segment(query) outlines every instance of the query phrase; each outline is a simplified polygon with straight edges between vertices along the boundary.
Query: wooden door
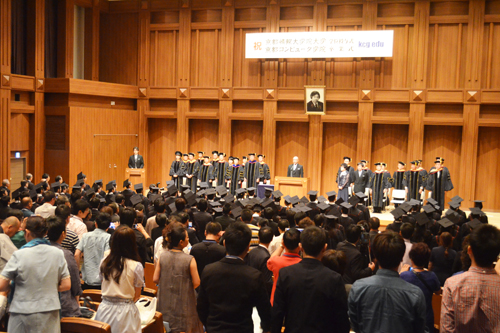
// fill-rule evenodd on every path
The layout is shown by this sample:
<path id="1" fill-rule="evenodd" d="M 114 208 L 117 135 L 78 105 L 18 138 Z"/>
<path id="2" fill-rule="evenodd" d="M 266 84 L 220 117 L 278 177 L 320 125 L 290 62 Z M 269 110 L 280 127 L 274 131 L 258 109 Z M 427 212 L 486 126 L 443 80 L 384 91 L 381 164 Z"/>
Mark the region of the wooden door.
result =
<path id="1" fill-rule="evenodd" d="M 125 179 L 125 170 L 128 166 L 128 160 L 130 155 L 132 155 L 133 147 L 137 146 L 138 142 L 137 136 L 135 135 L 98 135 L 94 136 L 94 179 L 92 179 L 90 183 L 98 179 L 103 179 L 104 184 L 112 180 L 116 180 L 118 189 L 122 190 L 122 184 Z"/>
<path id="2" fill-rule="evenodd" d="M 26 173 L 26 159 L 24 158 L 20 158 L 16 159 L 11 159 L 11 164 L 10 162 L 11 170 L 11 181 L 10 179 L 11 185 L 11 192 L 17 190 L 20 186 L 20 182 L 23 180 Z"/>

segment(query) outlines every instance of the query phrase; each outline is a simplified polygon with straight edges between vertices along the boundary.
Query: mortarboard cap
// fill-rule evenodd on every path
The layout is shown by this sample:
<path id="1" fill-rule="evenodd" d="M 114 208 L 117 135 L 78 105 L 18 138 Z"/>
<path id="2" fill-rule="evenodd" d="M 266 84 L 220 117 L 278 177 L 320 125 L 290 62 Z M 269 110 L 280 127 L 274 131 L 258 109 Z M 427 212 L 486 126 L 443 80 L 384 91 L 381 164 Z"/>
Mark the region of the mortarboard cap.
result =
<path id="1" fill-rule="evenodd" d="M 168 205 L 167 208 L 170 212 L 171 213 L 173 213 L 177 211 L 175 204 L 176 203 L 172 203 Z"/>
<path id="2" fill-rule="evenodd" d="M 353 206 L 354 206 L 360 202 L 360 200 L 357 196 L 353 196 L 347 201 Z"/>
<path id="3" fill-rule="evenodd" d="M 177 156 L 182 156 L 182 153 L 180 151 L 176 151 L 175 154 Z"/>
<path id="4" fill-rule="evenodd" d="M 321 211 L 325 211 L 330 208 L 330 205 L 327 204 L 323 202 L 317 205 L 317 206 Z"/>
<path id="5" fill-rule="evenodd" d="M 218 156 L 218 151 L 214 150 L 213 152 L 212 150 L 212 154 L 217 154 Z"/>
<path id="6" fill-rule="evenodd" d="M 291 197 L 288 195 L 284 197 L 285 203 L 287 204 L 291 204 Z"/>
<path id="7" fill-rule="evenodd" d="M 411 199 L 409 202 L 410 205 L 413 206 L 417 206 L 421 205 L 421 202 L 420 201 L 415 199 Z"/>
<path id="8" fill-rule="evenodd" d="M 349 209 L 353 207 L 350 203 L 346 202 L 343 202 L 339 205 L 344 208 Z"/>
<path id="9" fill-rule="evenodd" d="M 345 159 L 349 160 L 350 163 L 352 160 L 350 157 L 344 157 L 343 160 L 347 160 Z"/>
<path id="10" fill-rule="evenodd" d="M 178 190 L 176 186 L 174 185 L 169 185 L 167 188 L 167 190 L 168 194 L 172 196 L 176 194 Z"/>
<path id="11" fill-rule="evenodd" d="M 306 213 L 310 211 L 311 211 L 313 210 L 309 207 L 307 206 L 301 206 L 303 207 L 299 207 L 298 209 L 303 212 Z"/>
<path id="12" fill-rule="evenodd" d="M 358 192 L 354 194 L 358 197 L 358 198 L 363 199 L 367 198 L 366 194 L 365 194 L 362 192 Z"/>
<path id="13" fill-rule="evenodd" d="M 429 214 L 434 212 L 436 211 L 434 207 L 431 205 L 426 205 L 422 207 L 424 208 L 423 209 L 425 213 L 429 213 Z"/>
<path id="14" fill-rule="evenodd" d="M 221 206 L 221 203 L 218 201 L 213 201 L 209 202 L 209 205 L 212 207 L 217 207 Z"/>
<path id="15" fill-rule="evenodd" d="M 91 188 L 85 192 L 85 196 L 89 197 L 89 198 L 93 195 L 95 194 L 95 190 L 92 188 Z"/>
<path id="16" fill-rule="evenodd" d="M 298 204 L 300 200 L 298 196 L 296 195 L 293 197 L 291 197 L 290 202 L 293 206 L 294 205 Z"/>
<path id="17" fill-rule="evenodd" d="M 326 193 L 326 194 L 328 197 L 332 197 L 337 195 L 337 192 L 336 192 L 332 190 L 332 191 Z"/>
<path id="18" fill-rule="evenodd" d="M 438 205 L 438 202 L 434 199 L 432 198 L 428 198 L 428 203 L 434 206 Z"/>
<path id="19" fill-rule="evenodd" d="M 183 192 L 190 189 L 190 186 L 188 185 L 181 185 L 180 188 L 181 188 L 181 192 Z"/>
<path id="20" fill-rule="evenodd" d="M 248 156 L 253 156 L 251 155 L 255 156 L 257 154 L 253 153 L 248 153 Z"/>
<path id="21" fill-rule="evenodd" d="M 228 192 L 225 186 L 221 185 L 220 185 L 216 187 L 216 191 L 219 196 L 222 196 L 228 193 Z"/>
<path id="22" fill-rule="evenodd" d="M 334 202 L 336 203 L 334 204 L 340 205 L 345 202 L 344 201 L 342 198 L 338 198 L 338 200 Z"/>
<path id="23" fill-rule="evenodd" d="M 97 184 L 101 186 L 103 185 L 103 180 L 101 179 L 97 180 L 93 183 L 96 184 Z"/>
<path id="24" fill-rule="evenodd" d="M 308 194 L 310 196 L 317 196 L 318 192 L 319 191 L 317 191 L 311 190 L 313 191 L 309 191 Z"/>
<path id="25" fill-rule="evenodd" d="M 310 202 L 308 198 L 304 196 L 301 198 L 300 198 L 299 202 L 306 204 Z"/>
<path id="26" fill-rule="evenodd" d="M 420 213 L 416 215 L 415 216 L 416 222 L 420 225 L 424 225 L 430 221 L 428 217 L 425 213 Z"/>
<path id="27" fill-rule="evenodd" d="M 85 183 L 84 179 L 78 179 L 76 183 L 76 185 L 80 185 L 80 186 Z"/>
<path id="28" fill-rule="evenodd" d="M 132 205 L 133 206 L 134 206 L 142 202 L 142 199 L 140 195 L 136 194 L 135 194 L 131 196 L 130 201 Z"/>
<path id="29" fill-rule="evenodd" d="M 451 200 L 454 202 L 461 203 L 463 201 L 463 197 L 462 199 L 461 197 L 457 195 L 458 196 L 453 197 Z"/>
<path id="30" fill-rule="evenodd" d="M 395 220 L 399 219 L 403 216 L 405 212 L 401 209 L 399 207 L 390 212 L 393 216 L 394 216 Z"/>
<path id="31" fill-rule="evenodd" d="M 408 213 L 411 209 L 411 205 L 407 202 L 405 202 L 398 207 L 400 208 L 406 213 Z"/>
<path id="32" fill-rule="evenodd" d="M 114 184 L 110 183 L 109 182 L 106 186 L 106 191 L 109 191 L 113 189 L 114 188 Z"/>
<path id="33" fill-rule="evenodd" d="M 250 187 L 246 189 L 248 190 L 246 191 L 251 192 L 255 192 L 256 188 L 254 187 Z"/>
<path id="34" fill-rule="evenodd" d="M 480 209 L 476 207 L 472 207 L 474 208 L 470 208 L 471 214 L 473 215 L 480 216 L 482 213 L 481 209 Z"/>
<path id="35" fill-rule="evenodd" d="M 76 190 L 80 190 L 81 188 L 81 186 L 75 185 L 71 187 L 73 188 L 72 189 Z"/>
<path id="36" fill-rule="evenodd" d="M 242 209 L 241 207 L 236 207 L 231 210 L 231 212 L 232 214 L 235 219 L 239 217 L 240 215 L 241 217 Z"/>
<path id="37" fill-rule="evenodd" d="M 225 203 L 230 203 L 234 202 L 234 195 L 233 195 L 230 193 L 228 193 L 223 199 Z"/>
<path id="38" fill-rule="evenodd" d="M 216 194 L 216 190 L 214 188 L 210 188 L 206 190 L 206 195 L 209 196 L 214 195 Z"/>
<path id="39" fill-rule="evenodd" d="M 83 172 L 80 172 L 77 176 L 77 180 L 86 178 L 86 176 L 87 175 L 83 174 Z"/>
<path id="40" fill-rule="evenodd" d="M 483 202 L 485 201 L 481 200 L 473 200 L 475 208 L 476 207 L 482 209 L 483 207 Z"/>
<path id="41" fill-rule="evenodd" d="M 328 201 L 327 200 L 324 196 L 320 195 L 317 199 L 319 203 L 324 202 Z"/>
<path id="42" fill-rule="evenodd" d="M 267 207 L 272 205 L 275 206 L 274 203 L 274 201 L 270 198 L 265 198 L 261 203 L 261 204 L 263 207 Z"/>
<path id="43" fill-rule="evenodd" d="M 213 211 L 217 214 L 221 214 L 223 211 L 224 210 L 220 207 L 217 207 L 213 208 Z"/>
<path id="44" fill-rule="evenodd" d="M 275 197 L 273 198 L 281 198 L 283 195 L 283 193 L 278 190 L 277 190 L 273 192 L 272 191 L 272 195 Z"/>
<path id="45" fill-rule="evenodd" d="M 207 189 L 209 186 L 207 182 L 201 182 L 200 184 L 200 188 L 203 189 Z"/>
<path id="46" fill-rule="evenodd" d="M 447 218 L 446 217 L 442 219 L 437 222 L 444 228 L 447 228 L 452 226 L 455 224 Z"/>
<path id="47" fill-rule="evenodd" d="M 70 186 L 66 183 L 64 181 L 61 185 L 62 188 L 67 188 Z"/>
<path id="48" fill-rule="evenodd" d="M 478 228 L 480 226 L 484 224 L 479 220 L 477 219 L 474 219 L 468 223 L 472 230 L 473 229 Z"/>
<path id="49" fill-rule="evenodd" d="M 54 189 L 61 187 L 61 183 L 59 182 L 55 182 L 51 184 L 51 188 Z"/>
<path id="50" fill-rule="evenodd" d="M 171 180 L 167 180 L 169 181 L 166 181 L 166 185 L 167 187 L 171 185 L 175 185 L 175 181 Z"/>
<path id="51" fill-rule="evenodd" d="M 123 187 L 126 187 L 132 183 L 128 180 L 130 179 L 126 179 L 123 183 Z"/>
<path id="52" fill-rule="evenodd" d="M 458 209 L 460 207 L 460 203 L 455 201 L 452 201 L 448 203 L 451 208 L 454 209 Z"/>
<path id="53" fill-rule="evenodd" d="M 271 192 L 272 193 L 273 192 L 273 188 L 267 187 L 265 188 L 265 192 Z"/>
<path id="54" fill-rule="evenodd" d="M 332 221 L 338 220 L 338 217 L 334 215 L 325 215 L 325 218 L 329 221 L 331 222 Z"/>
<path id="55" fill-rule="evenodd" d="M 236 190 L 235 189 L 235 193 L 238 195 L 241 195 L 246 193 L 248 191 L 244 188 L 240 188 Z"/>
<path id="56" fill-rule="evenodd" d="M 137 184 L 136 185 L 135 183 L 134 188 L 136 191 L 139 190 L 143 190 L 143 184 L 141 183 Z"/>
<path id="57" fill-rule="evenodd" d="M 407 166 L 405 165 L 407 164 L 402 161 L 398 161 L 398 164 L 400 164 L 404 166 Z"/>

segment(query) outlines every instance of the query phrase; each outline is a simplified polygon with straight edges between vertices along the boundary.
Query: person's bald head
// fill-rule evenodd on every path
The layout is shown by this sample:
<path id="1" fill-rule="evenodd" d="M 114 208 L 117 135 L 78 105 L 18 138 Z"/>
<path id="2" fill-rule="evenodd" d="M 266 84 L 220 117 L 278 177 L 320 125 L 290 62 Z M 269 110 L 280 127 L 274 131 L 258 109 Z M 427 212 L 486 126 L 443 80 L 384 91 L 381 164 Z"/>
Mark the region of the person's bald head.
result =
<path id="1" fill-rule="evenodd" d="M 24 197 L 23 199 L 22 197 L 21 204 L 22 208 L 31 209 L 32 205 L 32 203 L 33 203 L 31 198 L 29 197 Z"/>
<path id="2" fill-rule="evenodd" d="M 2 222 L 1 226 L 5 234 L 9 236 L 11 239 L 18 231 L 20 226 L 20 222 L 17 217 L 11 216 L 10 216 Z"/>
<path id="3" fill-rule="evenodd" d="M 296 164 L 300 161 L 299 160 L 298 156 L 294 156 L 296 157 L 293 157 L 293 163 Z"/>

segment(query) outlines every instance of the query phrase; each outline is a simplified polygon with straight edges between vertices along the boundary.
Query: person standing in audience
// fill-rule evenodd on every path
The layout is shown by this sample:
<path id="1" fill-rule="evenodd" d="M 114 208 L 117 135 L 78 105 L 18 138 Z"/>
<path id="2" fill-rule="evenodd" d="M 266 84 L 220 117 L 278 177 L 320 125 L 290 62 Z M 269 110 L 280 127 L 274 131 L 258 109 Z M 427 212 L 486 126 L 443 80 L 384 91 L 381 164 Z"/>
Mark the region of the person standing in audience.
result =
<path id="1" fill-rule="evenodd" d="M 220 261 L 206 266 L 202 274 L 197 306 L 198 316 L 208 332 L 229 332 L 254 333 L 252 314 L 253 307 L 257 308 L 261 321 L 260 325 L 264 333 L 269 332 L 271 323 L 271 308 L 262 273 L 252 267 L 245 264 L 244 259 L 249 250 L 252 233 L 244 223 L 236 222 L 228 227 L 224 234 L 224 244 L 228 255 Z"/>
<path id="2" fill-rule="evenodd" d="M 232 206 L 230 203 L 225 203 L 223 207 L 223 215 L 215 218 L 215 222 L 217 222 L 221 225 L 222 231 L 225 231 L 230 224 L 235 222 L 235 220 L 231 217 L 230 217 Z"/>
<path id="3" fill-rule="evenodd" d="M 49 242 L 43 238 L 47 232 L 47 224 L 44 218 L 37 216 L 27 218 L 25 236 L 28 243 L 14 253 L 0 275 L 0 291 L 5 292 L 10 289 L 11 296 L 10 315 L 8 326 L 8 332 L 60 332 L 60 313 L 61 305 L 58 293 L 70 290 L 71 286 L 70 275 L 63 252 L 56 248 L 51 246 Z M 14 284 L 10 285 L 12 280 Z"/>
<path id="4" fill-rule="evenodd" d="M 200 199 L 197 205 L 199 211 L 194 213 L 193 212 L 194 225 L 196 226 L 197 238 L 201 241 L 205 239 L 205 230 L 207 223 L 212 222 L 213 218 L 211 214 L 207 212 L 208 206 L 208 202 L 204 199 Z"/>
<path id="5" fill-rule="evenodd" d="M 401 278 L 407 282 L 413 284 L 421 289 L 425 297 L 426 307 L 426 324 L 429 332 L 433 332 L 434 326 L 434 314 L 432 306 L 432 297 L 434 293 L 440 294 L 441 290 L 440 282 L 434 272 L 429 271 L 424 268 L 428 264 L 431 253 L 431 251 L 426 243 L 415 243 L 409 252 L 409 258 L 411 262 L 411 265 L 405 265 L 400 274 Z"/>
<path id="6" fill-rule="evenodd" d="M 200 277 L 204 269 L 207 265 L 220 260 L 225 257 L 226 251 L 224 247 L 219 244 L 222 228 L 218 222 L 210 222 L 206 225 L 205 234 L 205 240 L 194 245 L 189 253 L 196 259 L 198 273 Z"/>
<path id="7" fill-rule="evenodd" d="M 103 258 L 106 251 L 110 249 L 110 241 L 111 235 L 106 232 L 111 223 L 111 217 L 109 214 L 100 212 L 96 217 L 95 223 L 96 227 L 94 231 L 84 234 L 81 241 L 78 245 L 74 256 L 79 267 L 80 263 L 83 254 L 83 263 L 81 267 L 82 277 L 84 282 L 83 289 L 101 289 L 101 281 L 99 278 L 99 266 Z"/>
<path id="8" fill-rule="evenodd" d="M 43 218 L 47 218 L 54 215 L 54 210 L 55 212 L 56 207 L 54 206 L 56 199 L 55 193 L 52 191 L 48 191 L 43 194 L 44 201 L 43 205 L 42 205 L 35 209 L 35 210 L 34 214 L 42 216 Z"/>
<path id="9" fill-rule="evenodd" d="M 83 236 L 88 231 L 86 225 L 83 221 L 88 215 L 90 211 L 90 206 L 88 202 L 79 198 L 72 206 L 72 214 L 69 222 L 67 226 L 68 230 L 75 232 L 78 236 L 79 240 L 81 240 Z"/>
<path id="10" fill-rule="evenodd" d="M 297 264 L 282 268 L 279 272 L 279 276 L 276 287 L 272 312 L 272 333 L 281 333 L 284 321 L 285 333 L 304 332 L 315 332 L 319 333 L 328 332 L 349 332 L 350 327 L 347 312 L 347 297 L 341 275 L 325 267 L 320 260 L 326 249 L 326 236 L 324 231 L 317 227 L 309 226 L 300 234 L 300 242 L 303 253 L 303 259 Z"/>
<path id="11" fill-rule="evenodd" d="M 53 216 L 47 219 L 48 231 L 47 236 L 52 246 L 63 251 L 71 279 L 71 289 L 60 293 L 61 309 L 61 317 L 77 317 L 81 316 L 79 302 L 79 298 L 82 294 L 82 290 L 80 280 L 79 268 L 72 253 L 68 250 L 62 248 L 61 244 L 66 235 L 66 223 L 58 217 Z"/>
<path id="12" fill-rule="evenodd" d="M 0 226 L 1 230 L 0 237 L 0 272 L 3 270 L 6 264 L 10 259 L 12 255 L 18 248 L 14 244 L 11 239 L 11 238 L 15 236 L 18 231 L 20 227 L 20 223 L 17 217 L 11 216 L 4 220 Z"/>
<path id="13" fill-rule="evenodd" d="M 429 265 L 429 270 L 434 272 L 437 276 L 440 282 L 441 286 L 443 286 L 447 278 L 448 278 L 452 275 L 453 264 L 456 256 L 456 251 L 452 249 L 453 241 L 452 235 L 448 232 L 443 232 L 439 237 L 439 247 L 433 248 L 431 253 Z"/>
<path id="14" fill-rule="evenodd" d="M 353 178 L 351 179 L 352 193 L 365 193 L 365 190 L 368 186 L 370 177 L 367 171 L 368 170 L 363 169 L 363 164 L 364 163 L 360 162 L 357 165 L 357 170 L 352 172 Z"/>
<path id="15" fill-rule="evenodd" d="M 271 228 L 267 226 L 259 228 L 258 236 L 259 242 L 258 246 L 248 253 L 248 254 L 245 258 L 245 262 L 251 267 L 253 267 L 257 269 L 261 272 L 264 279 L 269 296 L 271 295 L 272 287 L 273 286 L 272 273 L 267 266 L 267 262 L 270 257 L 269 249 L 269 245 L 273 238 L 273 232 Z"/>
<path id="16" fill-rule="evenodd" d="M 380 268 L 374 276 L 356 281 L 351 288 L 348 301 L 351 324 L 353 331 L 357 333 L 368 333 L 377 332 L 396 333 L 407 332 L 420 333 L 429 332 L 426 328 L 426 311 L 425 298 L 421 289 L 401 279 L 398 273 L 398 268 L 405 252 L 405 246 L 403 238 L 397 234 L 390 231 L 376 236 L 372 247 L 373 253 L 379 264 Z"/>
<path id="17" fill-rule="evenodd" d="M 299 245 L 300 241 L 300 232 L 295 228 L 287 230 L 282 234 L 281 241 L 277 250 L 273 252 L 267 263 L 267 268 L 272 272 L 273 278 L 273 284 L 271 296 L 271 305 L 273 305 L 274 297 L 276 286 L 279 276 L 279 271 L 283 268 L 293 265 L 301 261 L 302 259 L 299 254 L 301 249 Z M 288 223 L 288 221 L 284 220 Z"/>
<path id="18" fill-rule="evenodd" d="M 183 250 L 189 243 L 189 238 L 186 230 L 181 223 L 176 222 L 171 224 L 167 227 L 167 233 L 168 251 L 163 251 L 155 268 L 153 279 L 158 286 L 158 301 L 157 310 L 163 314 L 163 320 L 168 323 L 172 333 L 186 332 L 193 333 L 203 333 L 203 328 L 198 318 L 196 311 L 196 299 L 195 290 L 200 284 L 196 261 L 194 257 L 183 252 Z"/>
<path id="19" fill-rule="evenodd" d="M 489 225 L 483 225 L 474 229 L 469 237 L 470 244 L 467 251 L 472 263 L 468 271 L 448 279 L 444 285 L 440 319 L 441 331 L 446 333 L 451 332 L 461 333 L 472 332 L 498 332 L 500 325 L 500 275 L 494 270 L 494 262 L 497 261 L 497 267 L 500 267 L 498 257 L 500 253 L 500 232 L 496 227 Z"/>
<path id="20" fill-rule="evenodd" d="M 400 272 L 403 266 L 404 265 L 410 265 L 411 263 L 409 255 L 413 245 L 411 241 L 410 241 L 412 237 L 414 232 L 414 228 L 412 224 L 410 223 L 403 223 L 401 226 L 400 230 L 400 234 L 403 238 L 405 242 L 405 254 L 401 263 L 400 268 Z"/>
<path id="21" fill-rule="evenodd" d="M 68 225 L 70 220 L 71 214 L 71 210 L 70 206 L 66 205 L 58 205 L 55 211 L 55 215 L 65 221 L 66 225 L 66 236 L 61 244 L 63 248 L 68 250 L 74 254 L 79 243 L 79 240 L 78 236 L 75 232 L 68 229 Z"/>
<path id="22" fill-rule="evenodd" d="M 112 332 L 141 333 L 141 321 L 139 311 L 135 303 L 140 298 L 141 290 L 144 286 L 144 270 L 141 264 L 137 248 L 134 230 L 125 225 L 116 229 L 111 238 L 111 250 L 108 256 L 104 258 L 100 266 L 100 276 L 102 284 L 102 301 L 95 316 L 95 320 L 110 324 Z"/>

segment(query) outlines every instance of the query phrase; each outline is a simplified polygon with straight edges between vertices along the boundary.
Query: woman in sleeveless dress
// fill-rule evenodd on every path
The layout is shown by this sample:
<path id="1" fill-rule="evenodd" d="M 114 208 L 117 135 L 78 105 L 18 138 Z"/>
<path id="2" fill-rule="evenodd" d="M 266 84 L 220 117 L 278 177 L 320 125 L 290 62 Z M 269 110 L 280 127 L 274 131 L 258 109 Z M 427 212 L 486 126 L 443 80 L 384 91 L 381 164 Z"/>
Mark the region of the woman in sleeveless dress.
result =
<path id="1" fill-rule="evenodd" d="M 189 333 L 203 333 L 203 327 L 197 315 L 195 289 L 200 285 L 200 280 L 195 259 L 190 255 L 184 253 L 182 249 L 189 244 L 189 238 L 186 230 L 181 223 L 176 222 L 169 225 L 166 239 L 168 250 L 162 252 L 156 266 L 154 276 L 154 282 L 159 285 L 158 292 L 158 301 L 157 310 L 163 314 L 163 320 L 169 324 L 172 333 L 184 332 Z"/>

